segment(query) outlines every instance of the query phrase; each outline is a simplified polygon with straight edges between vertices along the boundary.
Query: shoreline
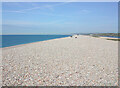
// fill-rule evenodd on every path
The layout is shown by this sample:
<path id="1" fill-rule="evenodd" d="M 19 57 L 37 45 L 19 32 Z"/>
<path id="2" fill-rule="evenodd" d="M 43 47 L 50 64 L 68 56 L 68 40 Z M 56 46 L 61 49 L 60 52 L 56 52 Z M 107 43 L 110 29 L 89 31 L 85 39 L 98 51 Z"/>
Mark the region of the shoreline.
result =
<path id="1" fill-rule="evenodd" d="M 33 42 L 22 44 L 15 45 L 6 47 L 0 47 L 1 49 L 10 48 L 15 48 L 15 47 L 24 45 L 31 44 L 39 42 L 42 42 L 51 40 L 55 40 L 60 39 L 69 38 L 70 36 L 67 37 L 59 38 L 46 40 Z M 106 39 L 120 39 L 120 38 L 105 37 L 103 36 L 104 37 L 101 36 L 97 38 Z M 75 36 L 79 36 L 77 35 L 71 35 L 74 37 Z M 84 36 L 88 36 L 86 35 L 81 35 Z M 92 37 L 94 36 L 89 36 Z M 95 36 L 94 38 L 96 38 Z"/>
<path id="2" fill-rule="evenodd" d="M 26 45 L 31 44 L 42 42 L 45 42 L 53 40 L 56 40 L 68 38 L 70 37 L 65 37 L 63 38 L 59 38 L 46 40 L 33 42 L 29 43 L 22 44 L 10 46 L 8 47 L 4 47 L 0 48 L 3 49 L 14 48 Z"/>
<path id="3" fill-rule="evenodd" d="M 20 44 L 7 47 L 3 47 L 0 49 L 6 49 L 19 47 L 24 45 L 37 43 L 41 42 L 45 42 L 53 40 L 65 39 L 66 38 L 72 38 L 69 36 L 67 37 L 59 38 L 46 40 L 33 42 L 30 43 Z M 120 39 L 120 38 L 115 38 L 109 37 L 97 37 L 103 39 L 107 39 L 105 40 L 110 39 Z M 90 36 L 89 37 L 90 37 L 96 38 L 98 38 L 96 37 Z M 77 36 L 79 35 L 73 35 L 73 37 Z M 84 36 L 88 37 L 87 35 L 81 35 Z"/>
<path id="4" fill-rule="evenodd" d="M 48 41 L 61 39 L 70 38 L 68 37 L 64 37 L 62 38 L 51 39 L 47 40 L 39 41 L 28 43 L 16 45 L 11 46 L 7 47 L 3 47 L 0 49 L 4 49 L 13 48 L 19 47 L 24 45 L 37 43 L 40 42 L 47 42 Z"/>

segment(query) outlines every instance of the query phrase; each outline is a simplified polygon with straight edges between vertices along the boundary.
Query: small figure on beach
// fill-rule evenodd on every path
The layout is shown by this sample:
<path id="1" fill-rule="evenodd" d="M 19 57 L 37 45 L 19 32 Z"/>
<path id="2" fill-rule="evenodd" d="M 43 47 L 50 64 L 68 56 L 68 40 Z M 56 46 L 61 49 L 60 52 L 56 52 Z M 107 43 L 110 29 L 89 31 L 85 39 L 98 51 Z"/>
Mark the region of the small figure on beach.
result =
<path id="1" fill-rule="evenodd" d="M 73 37 L 71 36 L 70 36 L 71 38 Z"/>

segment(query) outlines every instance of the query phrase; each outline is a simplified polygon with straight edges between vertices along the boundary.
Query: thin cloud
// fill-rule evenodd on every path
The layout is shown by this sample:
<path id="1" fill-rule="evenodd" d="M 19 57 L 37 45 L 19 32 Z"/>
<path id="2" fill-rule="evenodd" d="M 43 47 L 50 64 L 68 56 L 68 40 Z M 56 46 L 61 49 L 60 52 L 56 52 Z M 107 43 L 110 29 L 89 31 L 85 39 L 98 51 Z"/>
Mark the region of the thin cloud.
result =
<path id="1" fill-rule="evenodd" d="M 50 4 L 46 4 L 42 6 L 38 6 L 38 4 L 32 3 L 30 4 L 35 7 L 27 9 L 19 10 L 11 11 L 7 10 L 3 10 L 3 12 L 7 12 L 18 13 L 28 13 L 29 11 L 29 14 L 37 14 L 44 15 L 53 16 L 66 17 L 73 17 L 68 15 L 66 16 L 61 14 L 49 13 L 42 12 L 38 13 L 35 13 L 31 12 L 32 10 L 43 9 L 48 9 L 52 11 L 54 11 L 54 8 L 60 6 L 65 5 L 71 2 L 64 2 L 60 3 L 51 5 Z"/>
<path id="2" fill-rule="evenodd" d="M 26 11 L 32 11 L 30 10 L 40 9 L 40 7 L 36 7 L 32 8 L 20 10 L 12 11 L 5 10 L 4 12 L 11 12 L 22 13 L 26 13 Z"/>
<path id="3" fill-rule="evenodd" d="M 4 12 L 11 12 L 22 13 L 26 13 L 28 11 L 39 9 L 44 9 L 42 8 L 47 9 L 51 9 L 49 10 L 54 11 L 54 7 L 60 6 L 63 5 L 70 3 L 71 2 L 65 2 L 61 3 L 52 5 L 46 5 L 40 6 L 36 6 L 36 4 L 32 4 L 33 7 L 33 5 L 37 7 L 34 7 L 27 9 L 20 10 L 12 11 L 5 10 Z"/>

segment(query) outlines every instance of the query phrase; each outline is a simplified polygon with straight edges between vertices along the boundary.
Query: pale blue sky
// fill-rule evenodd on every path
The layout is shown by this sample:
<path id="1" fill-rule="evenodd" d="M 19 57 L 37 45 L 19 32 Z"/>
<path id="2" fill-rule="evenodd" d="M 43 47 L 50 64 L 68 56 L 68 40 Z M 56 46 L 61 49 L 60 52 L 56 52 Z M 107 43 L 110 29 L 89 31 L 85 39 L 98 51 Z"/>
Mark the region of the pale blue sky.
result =
<path id="1" fill-rule="evenodd" d="M 34 2 L 36 3 L 30 2 L 9 2 L 4 3 L 6 2 L 2 3 L 2 11 L 3 29 L 3 34 L 61 34 L 80 33 L 85 33 L 112 32 L 118 32 L 118 3 L 116 2 Z"/>

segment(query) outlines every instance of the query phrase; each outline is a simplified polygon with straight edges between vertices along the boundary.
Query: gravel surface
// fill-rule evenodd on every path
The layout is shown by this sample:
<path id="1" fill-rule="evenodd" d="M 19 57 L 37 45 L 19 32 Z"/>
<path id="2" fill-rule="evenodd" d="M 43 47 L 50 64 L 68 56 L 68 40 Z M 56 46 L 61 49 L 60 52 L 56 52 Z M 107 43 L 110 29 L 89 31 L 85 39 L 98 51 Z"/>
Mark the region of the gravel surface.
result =
<path id="1" fill-rule="evenodd" d="M 118 84 L 118 42 L 99 38 L 96 38 L 88 36 L 79 35 L 77 38 L 72 37 L 69 37 L 44 41 L 34 43 L 19 45 L 13 47 L 3 48 L 2 59 L 3 69 L 2 78 L 3 86 L 62 86 L 113 86 L 117 86 Z"/>

